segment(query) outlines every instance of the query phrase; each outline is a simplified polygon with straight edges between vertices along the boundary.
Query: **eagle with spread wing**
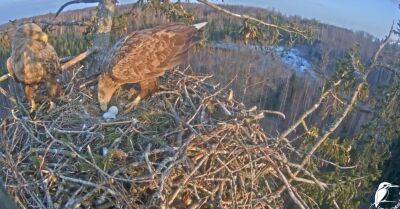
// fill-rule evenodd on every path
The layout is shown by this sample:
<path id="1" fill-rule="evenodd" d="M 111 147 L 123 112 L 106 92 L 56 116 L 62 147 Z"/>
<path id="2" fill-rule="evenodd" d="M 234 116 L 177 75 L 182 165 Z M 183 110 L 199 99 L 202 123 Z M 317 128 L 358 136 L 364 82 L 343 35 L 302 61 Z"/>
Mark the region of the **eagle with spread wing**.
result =
<path id="1" fill-rule="evenodd" d="M 106 112 L 108 104 L 116 90 L 124 84 L 131 83 L 138 83 L 140 86 L 140 91 L 138 95 L 128 108 L 129 110 L 137 106 L 141 100 L 156 90 L 157 86 L 157 79 L 164 74 L 166 70 L 170 69 L 182 63 L 188 57 L 188 50 L 200 40 L 199 35 L 202 30 L 207 23 L 206 22 L 189 26 L 178 23 L 166 25 L 134 32 L 126 37 L 118 41 L 110 51 L 105 61 L 104 65 L 106 68 L 100 76 L 98 84 L 98 99 L 102 110 Z"/>
<path id="2" fill-rule="evenodd" d="M 19 26 L 16 30 L 12 42 L 12 50 L 10 58 L 7 61 L 7 68 L 10 75 L 17 81 L 24 84 L 24 90 L 26 98 L 31 106 L 31 113 L 36 109 L 36 104 L 35 99 L 37 99 L 37 92 L 36 92 L 41 84 L 46 84 L 49 96 L 53 98 L 59 93 L 59 87 L 55 80 L 55 76 L 61 73 L 61 69 L 58 56 L 55 50 L 48 42 L 48 35 L 42 31 L 42 29 L 37 25 L 33 23 L 29 23 Z"/>

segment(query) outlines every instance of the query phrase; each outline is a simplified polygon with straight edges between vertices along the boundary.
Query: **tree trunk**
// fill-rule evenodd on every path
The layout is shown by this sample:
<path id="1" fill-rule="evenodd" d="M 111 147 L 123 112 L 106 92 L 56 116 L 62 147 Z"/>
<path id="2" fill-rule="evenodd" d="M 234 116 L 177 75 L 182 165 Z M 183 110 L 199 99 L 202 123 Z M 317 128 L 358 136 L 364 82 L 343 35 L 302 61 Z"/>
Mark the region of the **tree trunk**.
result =
<path id="1" fill-rule="evenodd" d="M 102 70 L 102 63 L 108 50 L 109 50 L 111 43 L 110 44 L 111 33 L 116 5 L 116 0 L 102 0 L 98 6 L 97 21 L 95 27 L 96 27 L 96 31 L 94 35 L 93 44 L 93 48 L 99 51 L 95 54 L 90 62 L 89 68 L 87 71 L 86 77 L 90 77 L 99 74 Z"/>

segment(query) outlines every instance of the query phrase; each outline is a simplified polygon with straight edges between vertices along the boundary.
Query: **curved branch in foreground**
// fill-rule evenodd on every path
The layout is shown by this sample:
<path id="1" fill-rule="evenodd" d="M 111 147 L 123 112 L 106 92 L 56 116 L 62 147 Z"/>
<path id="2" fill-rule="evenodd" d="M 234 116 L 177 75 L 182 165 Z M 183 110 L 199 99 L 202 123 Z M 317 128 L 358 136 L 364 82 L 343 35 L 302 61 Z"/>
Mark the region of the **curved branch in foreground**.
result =
<path id="1" fill-rule="evenodd" d="M 218 11 L 233 17 L 245 20 L 250 20 L 264 26 L 271 27 L 279 30 L 284 31 L 290 34 L 293 33 L 297 34 L 307 39 L 308 37 L 301 31 L 293 29 L 286 28 L 275 24 L 265 22 L 261 20 L 247 15 L 234 13 L 208 1 L 209 0 L 197 0 L 197 2 L 199 2 L 208 6 Z"/>
<path id="2" fill-rule="evenodd" d="M 372 58 L 372 63 L 370 67 L 371 68 L 375 67 L 375 66 L 377 63 L 378 58 L 381 53 L 381 52 L 390 41 L 392 36 L 393 36 L 394 32 L 394 22 L 393 22 L 389 33 L 385 39 L 383 41 L 378 48 L 376 52 Z"/>
<path id="3" fill-rule="evenodd" d="M 68 6 L 73 4 L 84 3 L 98 3 L 102 1 L 100 0 L 72 0 L 74 1 L 70 1 L 62 5 L 56 13 L 55 17 L 56 17 Z"/>

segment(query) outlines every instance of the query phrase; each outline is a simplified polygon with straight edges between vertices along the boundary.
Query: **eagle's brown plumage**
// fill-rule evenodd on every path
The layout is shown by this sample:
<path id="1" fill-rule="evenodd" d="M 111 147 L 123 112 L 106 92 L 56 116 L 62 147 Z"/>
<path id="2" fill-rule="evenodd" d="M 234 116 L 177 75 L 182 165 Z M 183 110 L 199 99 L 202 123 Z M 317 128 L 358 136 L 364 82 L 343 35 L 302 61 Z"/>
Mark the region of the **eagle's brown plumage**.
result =
<path id="1" fill-rule="evenodd" d="M 183 24 L 171 24 L 169 25 L 134 32 L 121 40 L 114 46 L 108 55 L 107 59 L 104 63 L 106 70 L 100 75 L 98 87 L 98 97 L 100 104 L 102 110 L 106 110 L 109 102 L 115 91 L 122 85 L 128 83 L 139 83 L 141 89 L 139 94 L 131 106 L 136 106 L 140 100 L 155 90 L 157 82 L 157 78 L 163 75 L 165 71 L 174 67 L 186 59 L 189 50 L 199 39 L 199 28 L 206 24 L 191 26 L 187 26 Z"/>
<path id="2" fill-rule="evenodd" d="M 41 83 L 45 83 L 48 89 L 48 93 L 50 97 L 55 97 L 58 91 L 58 86 L 55 80 L 55 76 L 61 72 L 61 70 L 58 56 L 55 50 L 48 42 L 48 37 L 39 26 L 33 23 L 28 23 L 22 25 L 17 28 L 12 41 L 12 51 L 11 56 L 7 61 L 7 67 L 9 74 L 13 76 L 15 80 L 25 85 L 25 94 L 27 99 L 31 105 L 31 111 L 36 110 L 36 105 L 35 101 L 36 97 L 36 91 Z"/>

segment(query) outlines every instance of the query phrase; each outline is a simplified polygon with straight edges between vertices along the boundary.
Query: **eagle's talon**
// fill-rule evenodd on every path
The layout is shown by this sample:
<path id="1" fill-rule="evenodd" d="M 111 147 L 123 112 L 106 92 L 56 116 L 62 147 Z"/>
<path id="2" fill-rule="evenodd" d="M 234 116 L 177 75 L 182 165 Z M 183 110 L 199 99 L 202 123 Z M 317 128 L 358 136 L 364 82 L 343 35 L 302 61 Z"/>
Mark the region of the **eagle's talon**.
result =
<path id="1" fill-rule="evenodd" d="M 130 103 L 125 106 L 126 109 L 124 110 L 124 114 L 126 114 L 130 112 L 135 108 L 137 107 L 135 106 L 134 106 L 133 102 Z"/>
<path id="2" fill-rule="evenodd" d="M 134 101 L 130 103 L 125 106 L 127 108 L 124 112 L 125 114 L 128 113 L 134 109 L 139 105 L 141 100 L 141 96 L 137 96 Z"/>
<path id="3" fill-rule="evenodd" d="M 161 90 L 166 91 L 170 89 L 163 85 L 158 85 L 158 90 Z"/>
<path id="4" fill-rule="evenodd" d="M 132 97 L 137 96 L 139 93 L 139 91 L 138 91 L 133 88 L 132 88 L 128 90 L 129 94 L 128 99 L 132 99 Z"/>
<path id="5" fill-rule="evenodd" d="M 29 112 L 32 113 L 36 111 L 37 110 L 37 106 L 35 102 L 33 101 L 31 101 L 31 107 Z"/>

